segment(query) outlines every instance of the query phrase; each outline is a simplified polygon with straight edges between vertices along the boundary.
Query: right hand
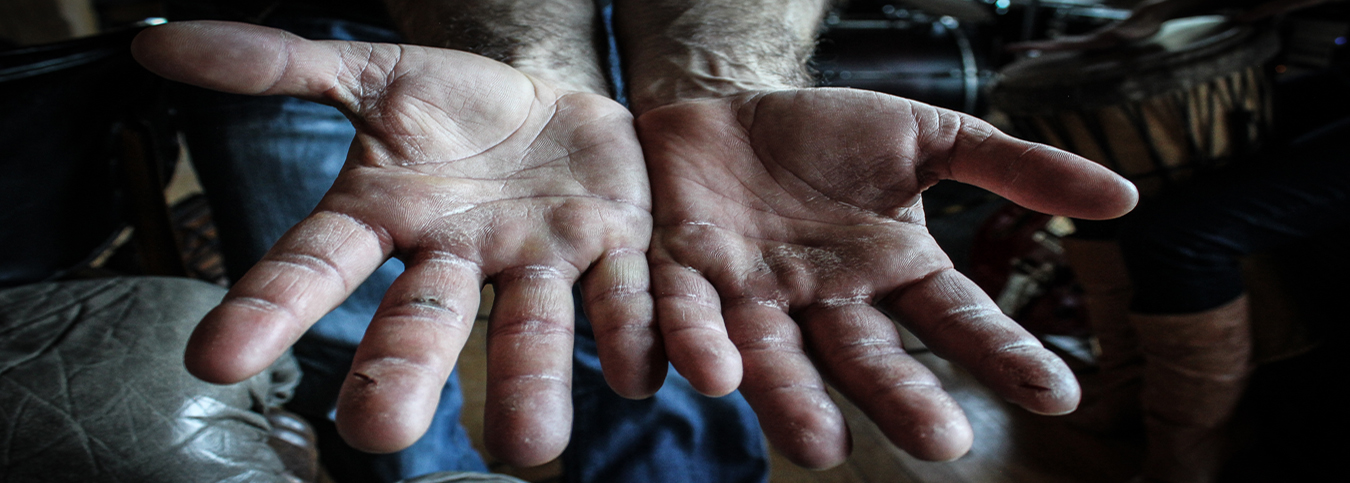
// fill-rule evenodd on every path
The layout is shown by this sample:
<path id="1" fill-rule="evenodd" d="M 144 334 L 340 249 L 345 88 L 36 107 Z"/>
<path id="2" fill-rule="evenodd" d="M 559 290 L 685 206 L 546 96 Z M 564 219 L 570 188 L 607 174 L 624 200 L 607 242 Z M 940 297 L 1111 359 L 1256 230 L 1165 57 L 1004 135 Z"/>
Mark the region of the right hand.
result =
<path id="1" fill-rule="evenodd" d="M 638 130 L 652 176 L 655 224 L 651 260 L 657 315 L 671 362 L 698 391 L 717 396 L 738 388 L 758 415 L 768 439 L 788 458 L 809 468 L 840 464 L 851 449 L 847 424 L 826 390 L 827 382 L 859 406 L 897 446 L 923 460 L 950 460 L 968 451 L 974 434 L 958 405 L 941 388 L 935 375 L 905 352 L 890 316 L 896 317 L 938 354 L 962 366 L 1001 396 L 1039 414 L 1061 414 L 1075 409 L 1080 391 L 1068 366 L 1002 312 L 986 294 L 957 271 L 926 228 L 920 193 L 942 178 L 980 185 L 1017 203 L 1042 212 L 1101 220 L 1128 213 L 1138 199 L 1133 185 L 1098 164 L 1057 149 L 1016 139 L 973 117 L 897 97 L 857 90 L 819 88 L 752 92 L 731 96 L 673 101 L 639 115 Z"/>
<path id="2" fill-rule="evenodd" d="M 147 29 L 136 39 L 132 53 L 149 69 L 171 79 L 222 91 L 255 95 L 289 95 L 341 108 L 358 129 L 345 168 L 313 213 L 290 230 L 203 320 L 190 340 L 185 362 L 193 374 L 210 382 L 235 383 L 263 370 L 388 258 L 398 256 L 408 267 L 387 293 L 360 346 L 340 396 L 336 423 L 342 436 L 356 448 L 372 452 L 393 452 L 414 443 L 428 427 L 441 390 L 470 332 L 485 279 L 497 289 L 488 337 L 487 444 L 494 455 L 515 466 L 543 464 L 560 454 L 570 437 L 574 282 L 581 281 L 587 313 L 592 317 L 607 381 L 622 395 L 641 398 L 655 392 L 667 368 L 653 324 L 646 253 L 651 233 L 650 198 L 647 177 L 629 111 L 601 95 L 561 91 L 504 64 L 464 52 L 415 46 L 307 40 L 276 29 L 218 22 L 188 22 Z"/>

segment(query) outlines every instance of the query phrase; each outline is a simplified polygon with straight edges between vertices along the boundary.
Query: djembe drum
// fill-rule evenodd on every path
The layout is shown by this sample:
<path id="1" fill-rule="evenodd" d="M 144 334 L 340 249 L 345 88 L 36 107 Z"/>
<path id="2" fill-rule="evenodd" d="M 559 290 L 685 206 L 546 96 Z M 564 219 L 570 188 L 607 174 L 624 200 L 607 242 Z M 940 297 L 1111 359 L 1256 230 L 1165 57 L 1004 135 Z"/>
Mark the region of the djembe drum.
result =
<path id="1" fill-rule="evenodd" d="M 1016 135 L 1078 154 L 1108 167 L 1136 184 L 1143 202 L 1169 191 L 1185 189 L 1185 182 L 1200 173 L 1255 154 L 1272 130 L 1272 83 L 1266 66 L 1280 48 L 1275 31 L 1229 23 L 1218 15 L 1170 20 L 1151 38 L 1111 50 L 1051 53 L 1018 61 L 1005 67 L 990 96 L 991 104 L 1008 116 Z M 1097 236 L 1061 239 L 1064 255 L 1081 288 L 1089 323 L 1106 355 L 1117 341 L 1130 346 L 1126 318 L 1133 289 L 1115 241 Z M 1273 307 L 1288 303 L 1277 294 L 1251 286 L 1257 360 L 1274 360 L 1304 351 L 1312 344 L 1299 324 L 1291 323 Z M 1261 280 L 1270 268 L 1252 270 L 1252 263 L 1244 263 L 1248 275 Z M 1126 361 L 1098 360 L 1103 369 Z"/>
<path id="2" fill-rule="evenodd" d="M 1009 116 L 1017 135 L 1064 149 L 1105 165 L 1135 183 L 1145 199 L 1180 183 L 1201 172 L 1255 152 L 1271 128 L 1271 88 L 1265 65 L 1280 48 L 1274 32 L 1264 32 L 1250 26 L 1229 24 L 1219 15 L 1170 20 L 1151 39 L 1106 51 L 1052 53 L 1018 61 L 1006 67 L 992 92 L 991 103 Z"/>

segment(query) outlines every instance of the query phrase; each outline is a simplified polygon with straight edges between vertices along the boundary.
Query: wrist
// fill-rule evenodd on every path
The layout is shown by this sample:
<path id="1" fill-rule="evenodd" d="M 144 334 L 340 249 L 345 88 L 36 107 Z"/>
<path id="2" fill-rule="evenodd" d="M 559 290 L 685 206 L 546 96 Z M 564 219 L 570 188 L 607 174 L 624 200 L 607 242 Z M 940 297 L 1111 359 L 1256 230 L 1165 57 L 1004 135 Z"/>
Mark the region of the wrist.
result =
<path id="1" fill-rule="evenodd" d="M 385 0 L 391 14 L 408 40 L 418 44 L 464 51 L 490 58 L 509 65 L 560 90 L 593 93 L 609 97 L 609 83 L 600 62 L 598 44 L 600 40 L 598 14 L 592 0 L 459 0 Z"/>
<path id="2" fill-rule="evenodd" d="M 828 0 L 615 0 L 616 28 L 624 63 L 630 101 L 635 114 L 678 101 L 727 97 L 747 93 L 800 88 L 814 85 L 814 79 L 806 65 L 814 49 L 815 38 L 822 22 Z"/>
<path id="3" fill-rule="evenodd" d="M 523 56 L 510 59 L 505 62 L 520 71 L 540 80 L 558 90 L 595 94 L 607 97 L 612 97 L 609 82 L 598 63 L 591 65 L 574 65 L 587 63 L 577 62 L 571 66 L 557 59 L 546 57 L 535 57 Z"/>
<path id="4" fill-rule="evenodd" d="M 629 99 L 635 115 L 665 105 L 683 101 L 730 97 L 746 93 L 774 91 L 808 87 L 815 83 L 804 64 L 794 62 L 783 65 L 760 65 L 752 62 L 738 61 L 705 49 L 691 47 L 684 51 L 651 57 L 628 66 Z"/>

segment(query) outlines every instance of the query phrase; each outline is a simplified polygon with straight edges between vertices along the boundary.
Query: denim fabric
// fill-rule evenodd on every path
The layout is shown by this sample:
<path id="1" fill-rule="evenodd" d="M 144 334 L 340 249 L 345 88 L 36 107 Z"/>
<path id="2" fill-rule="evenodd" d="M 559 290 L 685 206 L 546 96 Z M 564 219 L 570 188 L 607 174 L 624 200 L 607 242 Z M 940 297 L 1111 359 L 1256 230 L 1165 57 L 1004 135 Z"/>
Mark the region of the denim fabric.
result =
<path id="1" fill-rule="evenodd" d="M 288 98 L 234 96 L 183 87 L 178 97 L 188 145 L 214 213 L 231 277 L 239 277 L 290 227 L 311 211 L 337 175 L 355 132 L 348 121 L 334 108 Z M 635 481 L 655 482 L 732 481 L 766 481 L 768 472 L 766 451 L 754 415 L 739 394 L 717 399 L 700 396 L 672 370 L 664 388 L 652 400 L 632 401 L 617 396 L 603 382 L 588 321 L 578 308 L 574 378 L 575 418 L 572 440 L 563 458 L 568 481 L 588 482 Z M 436 471 L 485 469 L 458 420 L 462 399 L 455 375 L 446 383 L 435 420 L 427 434 L 411 448 L 391 455 L 364 455 L 341 444 L 330 422 L 337 393 L 358 343 L 385 290 L 403 268 L 396 259 L 389 262 L 361 286 L 344 304 L 317 323 L 293 350 L 305 375 L 289 407 L 312 420 L 324 441 L 320 447 L 326 464 L 339 481 L 394 481 Z M 394 41 L 398 37 L 393 32 L 347 21 L 270 17 L 265 23 L 312 38 Z"/>
<path id="2" fill-rule="evenodd" d="M 591 324 L 578 305 L 573 372 L 574 427 L 570 444 L 564 454 L 565 480 L 571 482 L 689 482 L 756 483 L 766 481 L 768 474 L 766 450 L 755 415 L 739 392 L 719 398 L 710 398 L 697 393 L 688 382 L 671 367 L 663 386 L 654 397 L 643 400 L 632 400 L 617 396 L 604 381 Z M 579 300 L 579 293 L 574 292 L 574 300 Z"/>

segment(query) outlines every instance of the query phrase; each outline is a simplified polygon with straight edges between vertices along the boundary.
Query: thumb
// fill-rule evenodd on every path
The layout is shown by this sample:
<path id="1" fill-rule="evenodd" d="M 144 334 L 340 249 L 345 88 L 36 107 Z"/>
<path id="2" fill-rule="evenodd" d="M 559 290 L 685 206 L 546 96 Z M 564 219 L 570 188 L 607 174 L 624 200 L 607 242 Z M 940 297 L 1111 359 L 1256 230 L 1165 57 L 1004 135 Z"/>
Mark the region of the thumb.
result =
<path id="1" fill-rule="evenodd" d="M 288 95 L 320 102 L 348 104 L 357 76 L 348 71 L 347 65 L 370 65 L 365 61 L 384 49 L 373 44 L 350 42 L 313 42 L 282 30 L 247 24 L 210 21 L 172 23 L 147 29 L 136 37 L 131 46 L 133 57 L 150 71 L 169 79 L 223 92 L 253 95 Z M 343 62 L 343 57 L 354 55 L 357 50 L 363 61 L 354 64 Z"/>
<path id="2" fill-rule="evenodd" d="M 1138 193 L 1133 184 L 1106 168 L 1085 158 L 1053 147 L 1020 140 L 978 122 L 970 122 L 964 127 L 981 126 L 974 129 L 964 129 L 958 134 L 959 140 L 950 162 L 950 172 L 953 179 L 985 188 L 1022 206 L 1040 212 L 1089 219 L 1107 219 L 1121 216 L 1132 210 L 1138 201 Z"/>

